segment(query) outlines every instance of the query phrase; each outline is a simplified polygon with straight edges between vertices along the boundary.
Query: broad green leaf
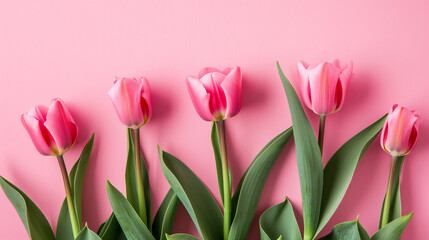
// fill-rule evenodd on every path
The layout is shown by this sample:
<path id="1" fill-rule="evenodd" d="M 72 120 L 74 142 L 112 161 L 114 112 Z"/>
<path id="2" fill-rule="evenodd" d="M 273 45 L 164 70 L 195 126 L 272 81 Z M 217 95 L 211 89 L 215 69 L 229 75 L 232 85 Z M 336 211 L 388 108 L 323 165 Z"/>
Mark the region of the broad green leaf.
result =
<path id="1" fill-rule="evenodd" d="M 73 232 L 71 224 L 70 217 L 68 209 L 67 200 L 65 198 L 61 207 L 57 223 L 56 235 L 56 239 L 59 240 L 74 240 Z"/>
<path id="2" fill-rule="evenodd" d="M 370 239 L 368 234 L 365 229 L 361 226 L 357 218 L 355 221 L 341 223 L 333 227 L 332 232 L 326 236 L 320 239 L 321 240 L 368 240 Z"/>
<path id="3" fill-rule="evenodd" d="M 223 238 L 223 218 L 221 210 L 215 200 L 201 180 L 183 163 L 179 159 L 168 153 L 163 151 L 158 147 L 161 164 L 162 169 L 166 178 L 170 185 L 177 195 L 188 212 L 201 236 L 203 240 L 218 240 Z"/>
<path id="4" fill-rule="evenodd" d="M 131 205 L 123 195 L 109 182 L 107 182 L 107 191 L 110 202 L 114 213 L 122 229 L 128 240 L 139 240 L 143 239 L 148 240 L 155 240 L 151 233 L 145 224 L 144 224 Z"/>
<path id="5" fill-rule="evenodd" d="M 171 234 L 173 226 L 176 213 L 179 200 L 177 196 L 171 188 L 167 193 L 158 210 L 155 216 L 152 229 L 152 232 L 155 237 L 160 240 L 166 240 L 166 234 Z"/>
<path id="6" fill-rule="evenodd" d="M 0 176 L 0 184 L 5 194 L 16 210 L 20 218 L 26 229 L 30 239 L 35 240 L 43 240 L 56 239 L 49 223 L 41 211 L 31 199 L 23 192 L 17 187 L 4 178 Z"/>
<path id="7" fill-rule="evenodd" d="M 74 176 L 73 183 L 74 181 L 73 188 L 73 195 L 75 208 L 79 227 L 83 226 L 82 225 L 82 215 L 81 208 L 82 192 L 84 183 L 84 179 L 87 167 L 92 150 L 94 139 L 94 135 L 93 133 L 91 137 L 85 146 L 77 162 L 76 175 Z"/>
<path id="8" fill-rule="evenodd" d="M 219 189 L 222 203 L 224 202 L 223 179 L 221 154 L 220 149 L 221 149 L 219 137 L 219 134 L 216 122 L 213 122 L 212 126 L 211 135 L 211 139 L 214 153 L 216 166 L 218 182 Z M 232 185 L 232 175 L 230 170 L 228 167 L 229 177 L 229 179 L 230 189 Z"/>
<path id="9" fill-rule="evenodd" d="M 78 235 L 76 238 L 76 240 L 101 240 L 101 239 L 97 234 L 92 231 L 86 226 Z"/>
<path id="10" fill-rule="evenodd" d="M 229 239 L 232 240 L 246 239 L 247 234 L 251 225 L 252 220 L 256 211 L 265 183 L 274 164 L 292 135 L 292 128 L 289 128 L 281 133 L 273 139 L 260 151 L 251 164 L 245 174 L 240 188 L 238 194 L 238 199 L 234 216 L 229 235 Z"/>
<path id="11" fill-rule="evenodd" d="M 129 128 L 127 128 L 128 150 L 127 160 L 126 167 L 125 175 L 126 189 L 126 195 L 128 200 L 137 213 L 139 210 L 139 204 L 137 190 L 135 165 L 134 148 L 134 144 L 132 134 L 132 130 Z M 141 154 L 142 170 L 143 180 L 146 208 L 147 220 L 148 228 L 151 229 L 151 200 L 149 179 L 146 165 L 142 154 Z"/>
<path id="12" fill-rule="evenodd" d="M 371 240 L 384 240 L 388 239 L 389 240 L 400 240 L 401 236 L 403 232 L 410 220 L 413 214 L 414 213 L 409 213 L 411 214 L 396 219 L 391 222 L 382 228 L 371 237 Z"/>
<path id="13" fill-rule="evenodd" d="M 197 240 L 199 239 L 191 235 L 187 234 L 175 234 L 173 235 L 167 235 L 166 238 L 168 240 Z"/>
<path id="14" fill-rule="evenodd" d="M 289 81 L 285 76 L 278 62 L 277 61 L 277 66 L 287 97 L 292 120 L 298 168 L 301 189 L 304 225 L 304 239 L 311 239 L 315 234 L 319 219 L 323 186 L 323 166 L 321 154 L 315 134 L 305 113 L 298 97 L 294 89 Z"/>
<path id="15" fill-rule="evenodd" d="M 270 208 L 265 211 L 261 216 L 259 222 L 260 229 L 261 235 L 261 240 L 272 240 L 276 239 L 293 240 L 302 240 L 300 230 L 295 217 L 291 203 L 286 199 L 285 201 Z"/>
<path id="16" fill-rule="evenodd" d="M 101 239 L 106 240 L 118 240 L 118 239 L 122 240 L 126 240 L 126 238 L 113 212 L 108 219 L 100 226 L 97 232 Z"/>
<path id="17" fill-rule="evenodd" d="M 322 201 L 319 224 L 315 236 L 316 237 L 328 222 L 340 204 L 347 190 L 359 162 L 368 148 L 377 136 L 383 127 L 386 116 L 384 116 L 357 134 L 340 147 L 337 151 L 331 158 L 324 169 L 324 181 Z"/>
<path id="18" fill-rule="evenodd" d="M 400 178 L 403 164 L 405 157 L 406 156 L 403 156 L 398 158 L 393 179 L 392 194 L 395 198 L 392 198 L 390 208 L 388 222 L 390 222 L 397 218 L 401 217 L 401 205 L 400 184 Z M 379 225 L 379 229 L 381 229 L 381 223 L 386 197 L 385 195 L 383 202 L 380 215 Z"/>
<path id="19" fill-rule="evenodd" d="M 83 184 L 86 170 L 89 160 L 91 153 L 94 140 L 94 133 L 85 146 L 79 158 L 74 165 L 71 170 L 69 174 L 69 178 L 70 186 L 74 199 L 74 203 L 76 210 L 80 227 L 82 224 L 81 203 Z M 70 220 L 70 216 L 66 199 L 64 199 L 59 215 L 57 223 L 56 236 L 56 240 L 74 240 L 74 238 Z"/>

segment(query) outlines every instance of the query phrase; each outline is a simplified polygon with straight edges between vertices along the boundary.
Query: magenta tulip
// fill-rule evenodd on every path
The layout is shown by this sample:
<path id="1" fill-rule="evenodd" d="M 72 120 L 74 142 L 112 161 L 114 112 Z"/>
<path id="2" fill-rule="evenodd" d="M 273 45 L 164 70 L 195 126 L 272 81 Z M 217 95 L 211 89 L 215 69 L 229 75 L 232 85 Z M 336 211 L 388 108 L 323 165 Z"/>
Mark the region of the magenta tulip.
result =
<path id="1" fill-rule="evenodd" d="M 388 115 L 381 134 L 381 145 L 385 151 L 393 156 L 404 156 L 410 153 L 410 152 L 415 146 L 418 137 L 421 120 L 419 113 L 415 111 L 411 111 L 404 107 L 398 106 L 396 103 L 392 108 Z"/>
<path id="2" fill-rule="evenodd" d="M 42 106 L 37 106 L 29 110 L 29 112 L 21 116 L 22 123 L 30 136 L 37 150 L 43 155 L 62 155 L 70 149 L 74 144 L 77 138 L 78 128 L 70 113 L 61 99 L 54 99 L 50 107 Z"/>
<path id="3" fill-rule="evenodd" d="M 110 89 L 108 93 L 113 103 L 118 116 L 123 124 L 128 127 L 135 129 L 139 128 L 150 120 L 152 113 L 152 105 L 150 91 L 150 87 L 147 79 L 143 77 L 138 79 L 134 78 L 115 78 L 114 86 Z"/>
<path id="4" fill-rule="evenodd" d="M 201 118 L 207 121 L 213 121 L 222 120 L 233 117 L 240 111 L 242 102 L 242 75 L 239 67 L 227 68 L 222 71 L 214 68 L 205 68 L 200 71 L 198 77 L 188 76 L 187 83 L 188 90 L 195 108 Z"/>
<path id="5" fill-rule="evenodd" d="M 321 63 L 314 67 L 308 66 L 310 65 L 302 61 L 298 62 L 298 74 L 301 84 L 302 97 L 305 104 L 318 115 L 325 115 L 337 112 L 342 106 L 345 98 L 347 86 L 352 74 L 353 65 L 351 61 L 347 66 L 341 67 L 339 60 L 336 59 Z"/>

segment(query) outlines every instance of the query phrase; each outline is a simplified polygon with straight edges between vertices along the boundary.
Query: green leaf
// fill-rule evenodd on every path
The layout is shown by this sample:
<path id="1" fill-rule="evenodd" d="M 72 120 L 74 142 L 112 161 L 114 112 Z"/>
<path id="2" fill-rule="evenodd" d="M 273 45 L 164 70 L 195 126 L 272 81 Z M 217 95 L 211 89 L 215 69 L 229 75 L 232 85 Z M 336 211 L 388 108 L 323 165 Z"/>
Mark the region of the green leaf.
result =
<path id="1" fill-rule="evenodd" d="M 73 183 L 74 181 L 73 187 L 73 191 L 74 203 L 79 226 L 82 226 L 82 216 L 81 207 L 82 193 L 84 181 L 84 179 L 87 167 L 92 150 L 94 139 L 94 135 L 93 133 L 91 137 L 85 146 L 77 162 L 76 175 L 74 176 Z"/>
<path id="2" fill-rule="evenodd" d="M 369 240 L 369 236 L 365 229 L 361 226 L 357 218 L 355 221 L 341 223 L 337 225 L 333 228 L 331 233 L 324 237 L 319 240 L 346 240 L 344 239 L 351 240 Z"/>
<path id="3" fill-rule="evenodd" d="M 168 153 L 163 151 L 158 147 L 161 164 L 162 169 L 166 178 L 170 185 L 177 195 L 188 212 L 201 236 L 203 240 L 216 240 L 223 239 L 223 218 L 221 210 L 215 200 L 201 180 L 183 163 L 179 159 Z"/>
<path id="4" fill-rule="evenodd" d="M 371 240 L 384 240 L 388 239 L 391 240 L 400 240 L 401 236 L 403 232 L 410 220 L 413 215 L 413 213 L 409 213 L 411 214 L 396 219 L 391 222 L 382 228 L 371 237 Z"/>
<path id="5" fill-rule="evenodd" d="M 127 198 L 128 200 L 137 213 L 139 210 L 139 205 L 136 180 L 134 145 L 132 134 L 132 130 L 129 128 L 127 128 L 128 150 L 126 169 L 125 173 L 126 191 Z M 144 190 L 146 207 L 147 220 L 148 228 L 151 229 L 151 223 L 152 219 L 151 216 L 151 200 L 149 179 L 146 165 L 142 154 L 141 154 L 142 170 Z"/>
<path id="6" fill-rule="evenodd" d="M 400 184 L 400 179 L 402 168 L 403 163 L 405 158 L 405 156 L 400 156 L 402 157 L 398 157 L 395 169 L 395 171 L 393 179 L 392 194 L 395 197 L 391 199 L 390 208 L 388 222 L 390 222 L 397 218 L 401 217 L 402 212 L 401 211 L 401 205 Z M 380 215 L 379 225 L 379 229 L 381 229 L 381 224 L 382 218 L 386 197 L 385 195 L 383 202 Z"/>
<path id="7" fill-rule="evenodd" d="M 107 191 L 110 202 L 114 213 L 120 225 L 128 240 L 139 240 L 143 239 L 148 240 L 155 240 L 149 230 L 139 217 L 136 212 L 124 196 L 107 180 Z"/>
<path id="8" fill-rule="evenodd" d="M 26 229 L 30 239 L 35 240 L 44 240 L 55 239 L 54 234 L 47 220 L 41 211 L 31 199 L 23 192 L 17 187 L 4 178 L 0 176 L 0 184 L 5 194 L 16 210 L 20 218 Z"/>
<path id="9" fill-rule="evenodd" d="M 256 211 L 265 183 L 274 164 L 292 135 L 292 128 L 289 128 L 281 133 L 269 142 L 258 154 L 250 165 L 242 179 L 242 183 L 238 193 L 236 190 L 236 192 L 238 199 L 234 216 L 229 235 L 229 239 L 233 240 L 246 239 L 247 234 L 251 225 L 252 220 Z"/>
<path id="10" fill-rule="evenodd" d="M 164 240 L 166 239 L 166 234 L 171 234 L 173 226 L 176 213 L 179 200 L 177 196 L 171 188 L 170 188 L 160 206 L 155 216 L 152 229 L 153 234 L 157 239 Z"/>
<path id="11" fill-rule="evenodd" d="M 126 238 L 113 212 L 108 219 L 100 226 L 97 232 L 101 239 L 106 240 L 118 240 L 118 239 L 122 240 L 126 240 Z"/>
<path id="12" fill-rule="evenodd" d="M 101 240 L 101 239 L 97 234 L 92 231 L 91 231 L 86 225 L 85 228 L 80 232 L 76 238 L 76 240 Z"/>
<path id="13" fill-rule="evenodd" d="M 94 139 L 94 133 L 85 146 L 79 158 L 74 165 L 71 170 L 69 174 L 69 179 L 71 191 L 74 198 L 74 203 L 77 213 L 78 218 L 79 226 L 83 226 L 82 225 L 81 202 L 84 179 L 87 167 L 91 153 L 93 145 Z M 56 236 L 56 240 L 74 240 L 74 238 L 70 220 L 70 217 L 67 203 L 65 198 L 61 207 L 57 223 Z"/>
<path id="14" fill-rule="evenodd" d="M 259 221 L 261 236 L 261 240 L 272 240 L 276 239 L 293 240 L 302 240 L 300 230 L 295 217 L 291 203 L 290 203 L 286 197 L 285 201 L 270 208 L 265 211 L 261 216 Z"/>
<path id="15" fill-rule="evenodd" d="M 377 137 L 383 126 L 386 116 L 384 116 L 360 132 L 349 140 L 335 153 L 327 164 L 324 170 L 324 184 L 320 218 L 318 227 L 314 237 L 316 237 L 328 222 L 338 207 L 343 198 L 352 179 L 353 175 L 360 160 L 368 148 L 374 140 Z"/>
<path id="16" fill-rule="evenodd" d="M 213 122 L 212 126 L 211 137 L 212 144 L 214 153 L 216 166 L 218 182 L 219 189 L 222 203 L 224 202 L 223 179 L 221 152 L 220 151 L 221 147 L 220 144 L 218 128 L 216 122 Z M 230 189 L 231 189 L 232 183 L 232 175 L 230 169 L 231 168 L 228 168 Z"/>
<path id="17" fill-rule="evenodd" d="M 185 234 L 175 234 L 173 235 L 167 235 L 166 238 L 168 240 L 197 240 L 199 239 L 191 235 Z"/>
<path id="18" fill-rule="evenodd" d="M 291 84 L 285 76 L 278 62 L 277 61 L 277 66 L 287 97 L 291 114 L 296 151 L 298 170 L 299 174 L 302 198 L 304 226 L 304 239 L 311 239 L 315 234 L 318 223 L 320 211 L 323 186 L 323 167 L 321 155 L 317 140 L 314 132 L 308 120 L 297 95 Z"/>

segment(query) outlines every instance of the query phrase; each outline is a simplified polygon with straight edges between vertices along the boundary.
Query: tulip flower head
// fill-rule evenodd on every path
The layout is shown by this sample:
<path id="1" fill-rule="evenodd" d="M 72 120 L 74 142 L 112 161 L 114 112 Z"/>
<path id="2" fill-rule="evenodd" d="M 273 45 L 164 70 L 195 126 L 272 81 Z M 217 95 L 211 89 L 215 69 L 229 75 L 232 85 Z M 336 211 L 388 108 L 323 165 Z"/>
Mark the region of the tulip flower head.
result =
<path id="1" fill-rule="evenodd" d="M 194 106 L 197 112 L 201 117 L 203 119 L 207 121 L 212 121 L 223 120 L 235 116 L 240 111 L 242 102 L 242 75 L 239 67 L 227 68 L 222 71 L 214 68 L 205 68 L 200 71 L 198 77 L 188 76 L 187 83 L 188 90 Z"/>
<path id="2" fill-rule="evenodd" d="M 118 116 L 123 124 L 124 125 L 130 128 L 136 129 L 141 127 L 149 121 L 152 115 L 152 106 L 149 83 L 147 79 L 143 77 L 137 79 L 135 78 L 115 78 L 114 86 L 110 89 L 108 93 L 112 101 Z"/>
<path id="3" fill-rule="evenodd" d="M 404 156 L 410 153 L 410 152 L 415 146 L 418 137 L 421 120 L 419 113 L 415 111 L 411 111 L 404 107 L 395 104 L 392 108 L 387 117 L 381 133 L 381 146 L 385 151 L 393 156 Z"/>
<path id="4" fill-rule="evenodd" d="M 49 108 L 45 106 L 36 106 L 29 110 L 28 113 L 22 115 L 21 120 L 31 139 L 38 151 L 43 155 L 62 155 L 70 149 L 74 144 L 77 138 L 78 128 L 72 116 L 61 99 L 54 99 Z"/>
<path id="5" fill-rule="evenodd" d="M 302 97 L 305 105 L 319 115 L 325 115 L 337 112 L 343 105 L 349 80 L 351 79 L 353 66 L 352 62 L 343 67 L 340 66 L 340 61 L 336 59 L 321 63 L 314 67 L 302 61 L 298 62 L 297 66 L 298 68 L 298 74 L 301 84 Z"/>

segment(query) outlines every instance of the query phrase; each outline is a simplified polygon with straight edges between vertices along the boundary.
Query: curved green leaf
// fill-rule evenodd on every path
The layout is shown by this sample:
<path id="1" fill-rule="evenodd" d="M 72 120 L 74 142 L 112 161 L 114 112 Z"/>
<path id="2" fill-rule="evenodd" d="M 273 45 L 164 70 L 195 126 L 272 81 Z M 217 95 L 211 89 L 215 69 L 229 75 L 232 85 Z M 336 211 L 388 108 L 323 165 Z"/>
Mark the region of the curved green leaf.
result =
<path id="1" fill-rule="evenodd" d="M 175 234 L 173 235 L 167 235 L 166 238 L 168 240 L 197 240 L 199 239 L 191 235 L 185 234 Z"/>
<path id="2" fill-rule="evenodd" d="M 91 137 L 85 146 L 77 162 L 76 175 L 74 176 L 73 183 L 74 181 L 73 188 L 73 195 L 75 208 L 79 226 L 82 226 L 82 216 L 81 207 L 82 193 L 84 181 L 84 179 L 87 167 L 92 150 L 94 139 L 94 134 L 95 136 L 94 132 Z"/>
<path id="3" fill-rule="evenodd" d="M 409 213 L 411 214 L 396 219 L 391 222 L 382 228 L 371 237 L 371 240 L 387 240 L 385 239 L 394 240 L 400 240 L 402 234 L 408 224 L 410 220 L 413 215 L 413 213 Z"/>
<path id="4" fill-rule="evenodd" d="M 386 117 L 386 115 L 381 118 L 357 134 L 339 148 L 324 168 L 324 184 L 320 218 L 318 227 L 314 237 L 316 237 L 328 222 L 338 207 L 343 198 L 352 179 L 353 175 L 360 160 L 370 145 L 378 135 L 382 128 Z"/>
<path id="5" fill-rule="evenodd" d="M 126 238 L 113 212 L 108 219 L 100 226 L 97 232 L 101 239 L 106 240 L 118 240 L 118 239 L 122 240 L 126 240 Z"/>
<path id="6" fill-rule="evenodd" d="M 278 62 L 277 61 L 277 66 L 287 97 L 291 114 L 296 150 L 297 162 L 301 188 L 304 224 L 304 239 L 311 239 L 315 234 L 318 223 L 320 211 L 323 186 L 323 167 L 321 155 L 317 140 L 314 132 L 308 120 L 297 95 L 289 80 L 285 76 Z"/>
<path id="7" fill-rule="evenodd" d="M 251 225 L 252 220 L 256 211 L 265 183 L 274 164 L 292 135 L 292 128 L 289 128 L 278 135 L 273 139 L 260 151 L 251 164 L 245 174 L 240 188 L 238 194 L 238 199 L 234 216 L 229 235 L 229 239 L 232 240 L 246 239 L 247 234 Z"/>
<path id="8" fill-rule="evenodd" d="M 107 180 L 107 191 L 110 202 L 114 213 L 122 229 L 128 240 L 139 240 L 143 239 L 148 240 L 155 240 L 149 230 L 139 217 L 136 212 L 131 205 L 123 195 Z"/>
<path id="9" fill-rule="evenodd" d="M 365 229 L 361 226 L 358 220 L 357 218 L 355 221 L 341 223 L 337 225 L 333 228 L 331 233 L 324 237 L 318 240 L 346 240 L 344 239 L 351 240 L 368 240 L 370 239 L 368 234 Z"/>
<path id="10" fill-rule="evenodd" d="M 43 240 L 56 239 L 49 223 L 41 211 L 31 199 L 23 192 L 17 187 L 4 178 L 0 176 L 0 184 L 5 194 L 16 210 L 20 218 L 26 229 L 30 239 L 35 240 Z"/>
<path id="11" fill-rule="evenodd" d="M 293 240 L 302 240 L 300 230 L 295 217 L 291 203 L 290 203 L 286 197 L 285 201 L 270 208 L 265 211 L 261 216 L 259 221 L 261 236 L 261 240 L 272 240 L 276 239 Z"/>
<path id="12" fill-rule="evenodd" d="M 223 182 L 223 178 L 221 153 L 220 151 L 221 147 L 220 144 L 218 128 L 216 122 L 213 122 L 212 126 L 211 135 L 211 139 L 214 153 L 216 166 L 218 182 L 219 189 L 222 203 L 223 203 L 224 199 Z M 230 189 L 232 185 L 232 175 L 230 169 L 231 168 L 228 168 Z"/>
<path id="13" fill-rule="evenodd" d="M 56 239 L 59 240 L 74 240 L 73 232 L 71 224 L 70 217 L 66 200 L 65 198 L 64 200 L 61 207 L 57 223 L 56 234 Z"/>
<path id="14" fill-rule="evenodd" d="M 166 234 L 171 234 L 173 226 L 176 213 L 179 200 L 177 196 L 171 188 L 170 188 L 160 206 L 155 216 L 152 229 L 153 234 L 157 239 L 164 240 L 166 239 Z"/>
<path id="15" fill-rule="evenodd" d="M 76 240 L 101 240 L 101 239 L 97 234 L 92 231 L 86 226 L 78 235 L 76 238 Z"/>
<path id="16" fill-rule="evenodd" d="M 136 178 L 134 151 L 134 146 L 132 134 L 132 130 L 129 128 L 127 128 L 128 150 L 126 168 L 125 174 L 126 192 L 127 199 L 136 211 L 137 213 L 139 210 L 139 204 L 137 191 Z M 151 223 L 152 219 L 151 216 L 151 199 L 149 178 L 146 165 L 142 154 L 141 154 L 142 170 L 144 190 L 145 197 L 146 209 L 148 228 L 151 229 Z"/>
<path id="17" fill-rule="evenodd" d="M 204 240 L 218 240 L 223 238 L 223 218 L 222 213 L 218 205 L 204 184 L 187 166 L 174 156 L 168 153 L 163 151 L 158 147 L 162 170 L 167 180 L 187 210 L 199 232 L 201 236 Z"/>

